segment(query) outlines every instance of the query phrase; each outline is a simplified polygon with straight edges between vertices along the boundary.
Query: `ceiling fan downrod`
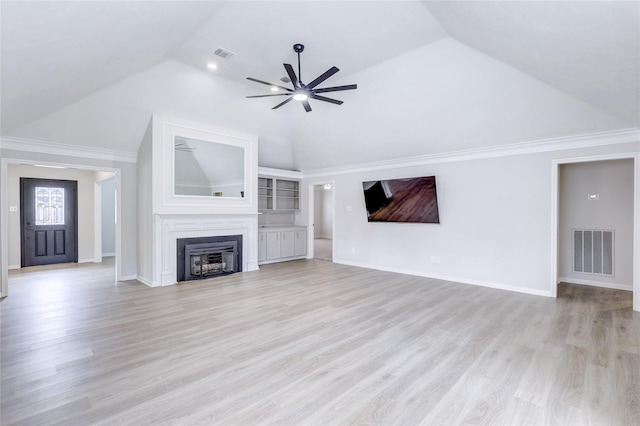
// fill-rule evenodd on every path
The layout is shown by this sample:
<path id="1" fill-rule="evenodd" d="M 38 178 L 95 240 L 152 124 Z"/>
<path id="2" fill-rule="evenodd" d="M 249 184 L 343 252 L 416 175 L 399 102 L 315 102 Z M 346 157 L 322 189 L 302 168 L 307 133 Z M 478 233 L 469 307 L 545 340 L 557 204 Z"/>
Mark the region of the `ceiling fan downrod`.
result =
<path id="1" fill-rule="evenodd" d="M 298 80 L 300 84 L 300 86 L 303 86 L 301 75 L 301 74 L 300 53 L 304 51 L 304 45 L 299 43 L 297 43 L 293 45 L 293 50 L 297 53 L 298 63 Z"/>

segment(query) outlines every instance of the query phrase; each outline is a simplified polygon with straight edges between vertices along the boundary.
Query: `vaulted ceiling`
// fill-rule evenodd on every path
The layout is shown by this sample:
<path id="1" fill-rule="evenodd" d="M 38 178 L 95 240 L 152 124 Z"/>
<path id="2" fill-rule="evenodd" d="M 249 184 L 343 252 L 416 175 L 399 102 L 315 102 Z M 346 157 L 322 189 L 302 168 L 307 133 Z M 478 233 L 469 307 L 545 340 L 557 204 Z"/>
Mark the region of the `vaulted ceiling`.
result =
<path id="1" fill-rule="evenodd" d="M 244 1 L 240 2 L 198 1 L 46 1 L 41 2 L 1 1 L 1 136 L 135 152 L 154 112 L 260 135 L 260 165 L 307 170 L 620 129 L 640 127 L 640 3 L 636 1 L 465 1 Z M 281 63 L 297 64 L 292 44 L 303 43 L 302 76 L 307 82 L 334 65 L 342 70 L 322 85 L 358 84 L 358 90 L 330 94 L 346 103 L 338 106 L 313 100 L 310 114 L 294 101 L 274 111 L 278 98 L 246 99 L 247 95 L 268 94 L 268 87 L 246 80 L 246 76 L 277 83 L 286 73 Z M 235 53 L 225 60 L 213 55 L 218 47 Z M 218 63 L 215 72 L 205 68 L 208 62 Z"/>

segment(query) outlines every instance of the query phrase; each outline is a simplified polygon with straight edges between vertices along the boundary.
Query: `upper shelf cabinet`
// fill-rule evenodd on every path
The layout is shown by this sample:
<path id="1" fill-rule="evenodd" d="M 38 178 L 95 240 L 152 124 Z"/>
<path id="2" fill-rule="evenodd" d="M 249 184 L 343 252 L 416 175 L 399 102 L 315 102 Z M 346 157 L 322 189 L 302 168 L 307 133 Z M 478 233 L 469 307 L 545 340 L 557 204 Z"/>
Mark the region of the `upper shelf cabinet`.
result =
<path id="1" fill-rule="evenodd" d="M 274 206 L 274 200 L 273 193 L 274 195 L 273 179 L 264 177 L 258 177 L 258 206 L 259 210 L 273 210 Z"/>
<path id="2" fill-rule="evenodd" d="M 276 210 L 300 210 L 299 201 L 299 190 L 300 182 L 298 181 L 280 179 L 276 179 Z"/>
<path id="3" fill-rule="evenodd" d="M 259 210 L 272 210 L 291 211 L 300 209 L 300 180 L 279 178 L 263 176 L 259 176 L 258 181 L 258 204 Z"/>

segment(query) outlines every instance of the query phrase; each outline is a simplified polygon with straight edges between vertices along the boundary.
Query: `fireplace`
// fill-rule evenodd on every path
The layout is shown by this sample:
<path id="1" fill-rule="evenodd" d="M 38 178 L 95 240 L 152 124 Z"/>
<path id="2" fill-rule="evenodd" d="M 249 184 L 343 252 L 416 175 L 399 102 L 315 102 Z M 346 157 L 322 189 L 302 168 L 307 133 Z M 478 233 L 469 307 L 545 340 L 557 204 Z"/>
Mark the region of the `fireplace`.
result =
<path id="1" fill-rule="evenodd" d="M 242 271 L 242 235 L 188 238 L 177 239 L 177 282 L 209 278 Z"/>

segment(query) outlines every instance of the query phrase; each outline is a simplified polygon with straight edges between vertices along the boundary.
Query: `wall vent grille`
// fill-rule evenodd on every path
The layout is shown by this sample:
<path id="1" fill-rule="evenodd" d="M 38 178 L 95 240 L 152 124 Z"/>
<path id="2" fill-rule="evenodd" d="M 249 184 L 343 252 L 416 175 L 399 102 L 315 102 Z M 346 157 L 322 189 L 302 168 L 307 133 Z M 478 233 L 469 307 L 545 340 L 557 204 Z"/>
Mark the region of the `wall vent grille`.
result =
<path id="1" fill-rule="evenodd" d="M 574 272 L 579 272 L 613 276 L 614 236 L 614 231 L 608 230 L 573 229 L 574 252 Z"/>

